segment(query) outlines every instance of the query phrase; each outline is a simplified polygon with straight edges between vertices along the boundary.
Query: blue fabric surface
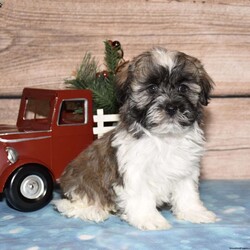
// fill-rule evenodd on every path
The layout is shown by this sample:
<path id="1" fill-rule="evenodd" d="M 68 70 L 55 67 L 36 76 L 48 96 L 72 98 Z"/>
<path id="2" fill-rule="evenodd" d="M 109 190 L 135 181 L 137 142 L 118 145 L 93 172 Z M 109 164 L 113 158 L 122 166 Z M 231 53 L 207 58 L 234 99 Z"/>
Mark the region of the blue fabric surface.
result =
<path id="1" fill-rule="evenodd" d="M 221 220 L 213 224 L 194 224 L 187 222 L 179 221 L 167 210 L 162 212 L 172 225 L 172 229 L 165 231 L 140 231 L 121 220 L 116 216 L 112 216 L 107 221 L 98 224 L 85 222 L 78 219 L 70 219 L 62 216 L 54 210 L 52 205 L 50 204 L 41 210 L 29 213 L 22 213 L 11 209 L 6 205 L 5 201 L 0 202 L 0 249 L 3 250 L 27 249 L 31 250 L 46 249 L 109 249 L 161 249 L 179 250 L 198 249 L 204 250 L 209 249 L 217 250 L 226 249 L 250 249 L 250 180 L 248 181 L 202 181 L 200 187 L 202 200 L 210 210 L 216 213 Z M 59 198 L 59 193 L 55 192 L 54 199 Z"/>

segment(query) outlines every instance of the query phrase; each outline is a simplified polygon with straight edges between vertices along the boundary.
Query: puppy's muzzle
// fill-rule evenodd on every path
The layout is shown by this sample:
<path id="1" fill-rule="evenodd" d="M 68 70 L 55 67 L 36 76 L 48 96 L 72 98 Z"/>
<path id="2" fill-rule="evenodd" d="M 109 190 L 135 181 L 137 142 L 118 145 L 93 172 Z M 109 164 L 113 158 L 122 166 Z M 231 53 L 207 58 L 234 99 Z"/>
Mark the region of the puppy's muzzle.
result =
<path id="1" fill-rule="evenodd" d="M 177 106 L 173 104 L 168 104 L 170 105 L 167 105 L 165 109 L 167 113 L 170 117 L 174 116 L 177 112 L 178 110 L 178 106 Z"/>

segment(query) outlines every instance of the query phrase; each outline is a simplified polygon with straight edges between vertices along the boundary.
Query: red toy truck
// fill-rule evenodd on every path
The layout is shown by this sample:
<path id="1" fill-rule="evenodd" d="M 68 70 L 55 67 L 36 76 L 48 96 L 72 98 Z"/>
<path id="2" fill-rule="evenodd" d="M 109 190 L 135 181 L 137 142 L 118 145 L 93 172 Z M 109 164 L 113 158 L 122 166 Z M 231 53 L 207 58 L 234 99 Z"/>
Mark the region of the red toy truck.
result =
<path id="1" fill-rule="evenodd" d="M 54 185 L 69 162 L 73 159 L 92 142 L 94 137 L 93 130 L 92 96 L 90 91 L 86 90 L 56 90 L 25 88 L 22 95 L 17 122 L 15 126 L 5 125 L 0 125 L 0 193 L 4 193 L 8 204 L 14 209 L 22 211 L 33 211 L 41 208 L 47 204 L 52 198 Z"/>

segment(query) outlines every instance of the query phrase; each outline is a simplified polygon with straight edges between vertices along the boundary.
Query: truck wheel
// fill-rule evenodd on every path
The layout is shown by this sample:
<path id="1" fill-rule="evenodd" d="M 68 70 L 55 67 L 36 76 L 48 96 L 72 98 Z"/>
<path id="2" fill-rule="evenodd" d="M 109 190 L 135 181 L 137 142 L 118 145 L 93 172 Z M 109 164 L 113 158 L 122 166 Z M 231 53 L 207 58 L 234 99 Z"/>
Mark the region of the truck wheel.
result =
<path id="1" fill-rule="evenodd" d="M 49 172 L 45 169 L 41 167 L 34 165 L 27 165 L 18 169 L 10 178 L 4 191 L 7 202 L 11 207 L 15 209 L 20 211 L 27 212 L 38 210 L 46 205 L 51 201 L 53 193 L 53 181 L 51 176 Z"/>

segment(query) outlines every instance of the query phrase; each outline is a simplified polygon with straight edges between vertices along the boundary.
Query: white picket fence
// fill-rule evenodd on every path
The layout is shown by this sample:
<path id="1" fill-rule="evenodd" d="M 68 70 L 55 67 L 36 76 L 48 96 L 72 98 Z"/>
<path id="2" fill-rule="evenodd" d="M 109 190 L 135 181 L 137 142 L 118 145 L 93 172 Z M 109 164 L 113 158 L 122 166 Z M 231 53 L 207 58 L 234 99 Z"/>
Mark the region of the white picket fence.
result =
<path id="1" fill-rule="evenodd" d="M 119 120 L 119 115 L 117 114 L 104 114 L 104 113 L 103 109 L 98 109 L 97 111 L 97 115 L 94 115 L 94 122 L 96 123 L 96 127 L 93 128 L 93 133 L 99 138 L 105 133 L 115 128 L 116 124 Z M 106 126 L 108 125 L 104 124 L 108 122 L 113 124 L 110 126 Z"/>

